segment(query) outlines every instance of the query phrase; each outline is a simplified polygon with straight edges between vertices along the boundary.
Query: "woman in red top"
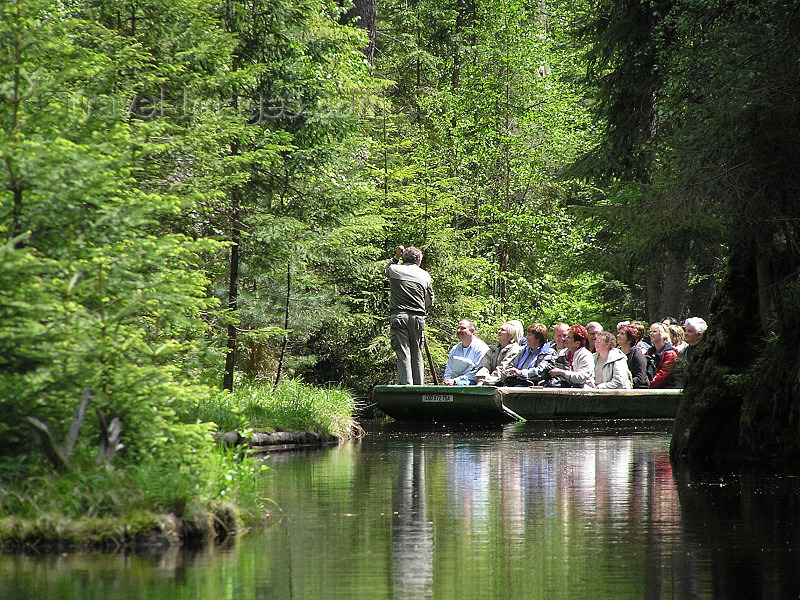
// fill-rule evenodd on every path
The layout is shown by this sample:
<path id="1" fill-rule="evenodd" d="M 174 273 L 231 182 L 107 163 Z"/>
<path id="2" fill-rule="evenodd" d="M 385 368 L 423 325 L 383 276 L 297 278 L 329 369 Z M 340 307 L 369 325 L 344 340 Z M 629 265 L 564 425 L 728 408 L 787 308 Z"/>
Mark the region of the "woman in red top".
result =
<path id="1" fill-rule="evenodd" d="M 648 357 L 653 357 L 656 363 L 656 372 L 654 376 L 650 381 L 650 388 L 674 388 L 674 376 L 673 372 L 677 358 L 678 353 L 671 344 L 668 327 L 662 323 L 654 323 L 650 325 L 649 335 L 652 346 L 647 353 Z"/>

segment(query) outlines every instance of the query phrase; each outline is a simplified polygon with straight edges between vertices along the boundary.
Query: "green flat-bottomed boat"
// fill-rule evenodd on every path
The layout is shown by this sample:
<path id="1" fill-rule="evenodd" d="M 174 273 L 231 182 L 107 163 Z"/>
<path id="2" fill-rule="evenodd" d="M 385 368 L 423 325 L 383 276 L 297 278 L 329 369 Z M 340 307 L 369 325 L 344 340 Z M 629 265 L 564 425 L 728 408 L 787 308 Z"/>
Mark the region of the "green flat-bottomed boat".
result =
<path id="1" fill-rule="evenodd" d="M 607 390 L 565 388 L 465 386 L 461 387 L 440 386 L 383 385 L 374 387 L 373 399 L 380 410 L 398 421 L 417 422 L 506 422 L 529 420 L 590 419 L 674 419 L 682 394 L 681 389 Z"/>

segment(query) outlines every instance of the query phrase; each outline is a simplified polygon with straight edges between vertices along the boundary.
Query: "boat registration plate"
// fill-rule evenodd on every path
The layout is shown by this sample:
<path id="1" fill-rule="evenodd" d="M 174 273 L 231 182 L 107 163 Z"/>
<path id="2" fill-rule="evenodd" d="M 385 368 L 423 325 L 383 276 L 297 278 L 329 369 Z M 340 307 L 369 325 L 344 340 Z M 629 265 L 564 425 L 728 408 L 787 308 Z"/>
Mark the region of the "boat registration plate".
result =
<path id="1" fill-rule="evenodd" d="M 424 394 L 422 397 L 422 403 L 446 403 L 455 401 L 453 395 L 443 394 Z"/>

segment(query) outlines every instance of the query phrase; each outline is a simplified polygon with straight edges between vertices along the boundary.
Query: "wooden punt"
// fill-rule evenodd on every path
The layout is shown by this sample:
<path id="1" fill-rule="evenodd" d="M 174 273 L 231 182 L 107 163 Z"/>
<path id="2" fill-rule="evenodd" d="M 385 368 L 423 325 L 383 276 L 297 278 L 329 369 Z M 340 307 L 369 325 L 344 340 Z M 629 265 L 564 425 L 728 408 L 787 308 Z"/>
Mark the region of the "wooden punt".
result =
<path id="1" fill-rule="evenodd" d="M 529 420 L 587 419 L 675 419 L 682 393 L 680 389 L 615 390 L 504 387 L 478 386 L 451 387 L 447 386 L 417 386 L 383 385 L 374 387 L 373 400 L 381 411 L 398 421 L 417 422 L 506 422 Z"/>

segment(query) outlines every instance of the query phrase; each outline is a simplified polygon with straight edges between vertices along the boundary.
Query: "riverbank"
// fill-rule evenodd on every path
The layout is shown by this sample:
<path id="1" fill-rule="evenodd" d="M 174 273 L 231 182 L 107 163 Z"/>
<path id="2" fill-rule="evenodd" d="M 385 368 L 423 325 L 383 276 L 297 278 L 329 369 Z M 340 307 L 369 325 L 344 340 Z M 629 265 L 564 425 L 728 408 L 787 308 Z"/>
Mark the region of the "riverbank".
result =
<path id="1" fill-rule="evenodd" d="M 220 503 L 213 507 L 194 506 L 181 518 L 174 514 L 154 514 L 145 512 L 117 517 L 95 517 L 77 520 L 54 514 L 46 514 L 34 519 L 11 517 L 0 519 L 0 549 L 4 552 L 27 552 L 40 553 L 82 550 L 116 551 L 129 550 L 138 551 L 167 548 L 171 546 L 198 546 L 222 542 L 231 536 L 242 533 L 244 529 L 238 510 L 233 504 Z"/>
<path id="2" fill-rule="evenodd" d="M 3 464 L 4 477 L 0 486 L 0 552 L 61 552 L 79 550 L 114 551 L 217 544 L 271 521 L 273 504 L 261 495 L 260 476 L 266 468 L 261 459 L 265 453 L 335 444 L 362 434 L 355 417 L 356 404 L 350 392 L 336 387 L 312 387 L 291 380 L 276 388 L 249 383 L 232 394 L 220 391 L 174 409 L 182 423 L 195 424 L 198 432 L 191 447 L 174 443 L 182 455 L 175 455 L 171 470 L 163 461 L 128 461 L 122 452 L 113 465 L 83 459 L 67 472 L 57 472 L 38 456 L 25 457 L 31 464 L 15 470 Z M 186 460 L 187 454 L 201 456 L 202 460 Z M 165 439 L 165 453 L 173 446 Z"/>

